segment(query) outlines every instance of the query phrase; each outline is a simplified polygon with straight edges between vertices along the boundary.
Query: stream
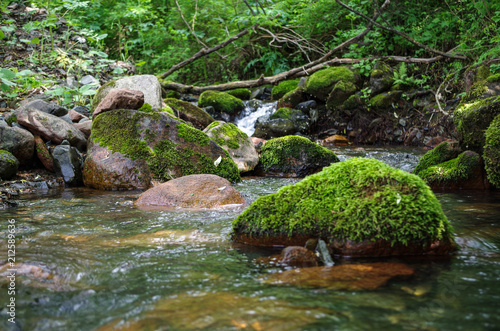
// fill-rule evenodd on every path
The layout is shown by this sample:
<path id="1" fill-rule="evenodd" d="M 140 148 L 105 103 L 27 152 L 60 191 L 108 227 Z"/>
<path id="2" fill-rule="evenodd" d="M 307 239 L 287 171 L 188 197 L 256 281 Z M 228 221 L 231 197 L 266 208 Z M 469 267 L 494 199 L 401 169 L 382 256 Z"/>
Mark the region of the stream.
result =
<path id="1" fill-rule="evenodd" d="M 451 259 L 400 258 L 349 260 L 335 260 L 335 265 L 383 261 L 404 263 L 417 271 L 409 278 L 395 279 L 374 290 L 342 290 L 312 286 L 269 284 L 264 281 L 267 276 L 282 272 L 287 268 L 257 264 L 254 259 L 277 253 L 234 244 L 228 239 L 232 221 L 242 211 L 141 211 L 131 204 L 140 192 L 109 192 L 78 188 L 23 197 L 24 206 L 0 211 L 0 243 L 3 251 L 0 257 L 0 330 L 277 330 L 498 330 L 500 326 L 498 304 L 500 300 L 500 193 L 467 191 L 436 194 L 456 231 L 456 239 L 461 248 Z M 405 170 L 412 170 L 424 150 L 411 148 L 334 148 L 341 159 L 353 156 L 375 157 Z M 16 219 L 16 324 L 8 323 L 7 306 L 9 298 L 6 260 L 8 219 Z M 246 179 L 234 186 L 251 202 L 261 196 L 275 192 L 284 185 L 295 183 L 298 179 L 259 178 Z"/>

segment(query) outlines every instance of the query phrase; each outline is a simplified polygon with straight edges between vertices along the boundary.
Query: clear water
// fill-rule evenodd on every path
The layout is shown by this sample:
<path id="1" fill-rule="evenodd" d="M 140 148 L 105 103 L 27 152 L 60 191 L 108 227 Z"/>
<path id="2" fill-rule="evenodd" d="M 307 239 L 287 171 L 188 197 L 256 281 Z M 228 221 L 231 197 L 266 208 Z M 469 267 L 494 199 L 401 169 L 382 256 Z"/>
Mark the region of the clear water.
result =
<path id="1" fill-rule="evenodd" d="M 500 330 L 500 192 L 457 192 L 436 194 L 454 227 L 461 250 L 451 259 L 392 258 L 380 261 L 402 262 L 416 269 L 416 274 L 408 279 L 391 280 L 387 285 L 371 291 L 334 290 L 294 285 L 271 285 L 261 282 L 264 276 L 284 270 L 277 267 L 266 267 L 255 263 L 255 258 L 276 253 L 233 244 L 228 238 L 232 220 L 242 211 L 204 212 L 180 212 L 140 211 L 131 204 L 140 192 L 104 192 L 85 189 L 68 189 L 61 193 L 27 198 L 23 207 L 0 211 L 0 262 L 6 257 L 7 219 L 15 218 L 17 227 L 16 259 L 18 271 L 16 281 L 16 319 L 20 330 L 353 330 Z M 249 201 L 274 192 L 284 185 L 295 183 L 297 179 L 265 179 L 246 179 L 235 186 Z M 390 159 L 404 167 L 412 168 L 416 150 L 367 148 L 363 151 L 350 148 L 337 150 L 342 158 L 361 154 Z M 17 330 L 7 320 L 6 310 L 8 282 L 4 267 L 0 267 L 0 330 Z M 374 262 L 366 260 L 334 261 L 338 264 Z"/>

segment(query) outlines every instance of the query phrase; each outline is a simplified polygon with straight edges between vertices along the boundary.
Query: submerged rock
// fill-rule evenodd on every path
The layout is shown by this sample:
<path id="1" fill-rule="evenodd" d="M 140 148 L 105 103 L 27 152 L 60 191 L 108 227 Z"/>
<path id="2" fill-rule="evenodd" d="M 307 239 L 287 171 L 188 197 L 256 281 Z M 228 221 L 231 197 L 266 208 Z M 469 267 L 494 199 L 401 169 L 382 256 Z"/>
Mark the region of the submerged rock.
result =
<path id="1" fill-rule="evenodd" d="M 247 172 L 253 170 L 259 161 L 259 156 L 252 141 L 248 136 L 232 123 L 228 123 L 221 121 L 215 121 L 204 130 L 204 132 L 221 147 L 227 150 L 229 154 L 238 167 L 240 172 Z"/>
<path id="2" fill-rule="evenodd" d="M 442 210 L 438 201 L 428 186 L 417 176 L 391 167 L 378 160 L 358 158 L 352 158 L 325 168 L 319 173 L 307 177 L 297 184 L 283 187 L 276 193 L 258 199 L 233 222 L 232 239 L 238 242 L 264 246 L 281 245 L 304 245 L 309 238 L 322 238 L 327 244 L 334 255 L 345 256 L 435 255 L 445 255 L 456 250 L 452 235 L 453 230 Z"/>
<path id="3" fill-rule="evenodd" d="M 298 136 L 288 136 L 269 140 L 261 148 L 261 157 L 260 162 L 255 170 L 259 174 L 270 176 L 303 177 L 319 171 L 324 167 L 339 161 L 334 152 L 322 147 L 306 138 Z"/>
<path id="4" fill-rule="evenodd" d="M 145 207 L 158 207 L 171 208 L 194 209 L 215 209 L 240 207 L 246 202 L 241 194 L 233 187 L 229 181 L 216 175 L 203 174 L 201 175 L 192 175 L 180 177 L 154 187 L 141 194 L 141 195 L 135 203 L 136 206 Z"/>
<path id="5" fill-rule="evenodd" d="M 84 182 L 86 186 L 101 189 L 141 189 L 148 188 L 152 179 L 162 182 L 186 175 L 205 173 L 218 175 L 234 182 L 240 179 L 239 171 L 227 152 L 210 139 L 206 134 L 174 119 L 168 112 L 144 112 L 136 110 L 113 110 L 101 114 L 94 119 L 89 144 L 88 154 L 84 166 Z"/>
<path id="6" fill-rule="evenodd" d="M 391 279 L 397 277 L 408 277 L 414 274 L 414 269 L 404 264 L 400 263 L 378 262 L 380 263 L 345 264 L 329 267 L 317 267 L 287 270 L 281 273 L 273 273 L 263 278 L 264 283 L 276 285 L 291 285 L 305 287 L 322 287 L 337 290 L 359 291 L 360 290 L 374 290 L 384 285 Z"/>

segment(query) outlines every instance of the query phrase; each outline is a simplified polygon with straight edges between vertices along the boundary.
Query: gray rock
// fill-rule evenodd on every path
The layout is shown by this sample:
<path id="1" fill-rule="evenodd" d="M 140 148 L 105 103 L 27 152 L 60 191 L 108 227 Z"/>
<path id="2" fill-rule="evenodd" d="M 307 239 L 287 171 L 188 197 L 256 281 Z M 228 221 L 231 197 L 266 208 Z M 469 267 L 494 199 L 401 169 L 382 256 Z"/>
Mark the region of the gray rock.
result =
<path id="1" fill-rule="evenodd" d="M 55 147 L 52 153 L 54 160 L 54 166 L 56 173 L 62 175 L 63 179 L 68 186 L 79 186 L 83 185 L 82 174 L 82 157 L 76 148 L 72 147 L 68 145 L 60 145 Z"/>
<path id="2" fill-rule="evenodd" d="M 252 136 L 265 139 L 270 139 L 294 134 L 297 131 L 294 124 L 292 120 L 279 118 L 266 121 L 261 118 L 257 120 L 254 134 Z"/>
<path id="3" fill-rule="evenodd" d="M 82 85 L 94 84 L 96 89 L 101 86 L 99 80 L 94 77 L 90 75 L 85 75 L 87 76 L 82 77 L 79 82 Z"/>
<path id="4" fill-rule="evenodd" d="M 33 157 L 34 153 L 34 136 L 28 131 L 24 129 L 16 127 L 9 127 L 6 121 L 0 120 L 0 149 L 5 150 L 13 154 L 19 161 L 21 165 L 25 165 L 30 163 Z"/>
<path id="5" fill-rule="evenodd" d="M 45 102 L 47 101 L 41 100 L 34 100 L 16 110 L 15 113 L 23 109 L 32 108 L 58 117 L 66 115 L 69 111 L 67 109 L 56 104 Z"/>
<path id="6" fill-rule="evenodd" d="M 90 112 L 88 108 L 83 106 L 77 106 L 72 109 L 73 110 L 87 117 L 89 117 L 90 116 Z"/>
<path id="7" fill-rule="evenodd" d="M 0 150 L 0 178 L 4 180 L 6 180 L 12 178 L 16 174 L 19 167 L 19 162 L 15 156 L 9 152 L 4 150 Z"/>
<path id="8" fill-rule="evenodd" d="M 73 123 L 69 114 L 67 114 L 63 116 L 58 117 L 61 119 L 70 124 L 74 124 Z"/>
<path id="9" fill-rule="evenodd" d="M 95 109 L 98 105 L 111 90 L 116 89 L 128 89 L 140 91 L 144 93 L 144 102 L 150 104 L 153 108 L 162 109 L 161 87 L 157 78 L 152 75 L 138 75 L 136 76 L 131 76 L 112 81 L 102 86 L 97 92 L 92 102 L 92 108 Z"/>
<path id="10" fill-rule="evenodd" d="M 317 106 L 317 102 L 314 100 L 310 100 L 298 104 L 295 108 L 298 110 L 302 111 L 305 114 L 309 114 L 310 110 L 315 109 Z"/>

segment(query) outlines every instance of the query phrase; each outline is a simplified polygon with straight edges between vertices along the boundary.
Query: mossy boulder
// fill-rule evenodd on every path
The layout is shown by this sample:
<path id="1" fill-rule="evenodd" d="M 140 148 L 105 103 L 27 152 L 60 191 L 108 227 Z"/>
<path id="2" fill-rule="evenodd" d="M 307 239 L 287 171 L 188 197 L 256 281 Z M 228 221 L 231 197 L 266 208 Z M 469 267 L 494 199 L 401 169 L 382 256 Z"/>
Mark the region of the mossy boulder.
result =
<path id="1" fill-rule="evenodd" d="M 94 119 L 89 144 L 88 154 L 84 166 L 84 184 L 89 187 L 101 189 L 143 189 L 149 187 L 152 180 L 163 182 L 175 178 L 192 174 L 215 174 L 225 178 L 232 182 L 238 181 L 240 177 L 238 169 L 226 151 L 210 139 L 205 133 L 179 121 L 166 112 L 143 112 L 135 110 L 113 110 L 99 115 Z"/>
<path id="2" fill-rule="evenodd" d="M 280 83 L 272 88 L 272 90 L 271 94 L 272 100 L 278 100 L 284 96 L 287 93 L 294 90 L 298 87 L 299 79 L 296 79 L 292 80 L 288 80 L 280 82 Z"/>
<path id="3" fill-rule="evenodd" d="M 338 82 L 342 81 L 346 83 L 356 83 L 356 77 L 355 73 L 346 67 L 332 67 L 330 68 L 318 71 L 312 74 L 307 81 L 305 87 L 305 92 L 312 95 L 316 98 L 322 101 L 326 101 L 331 92 L 334 87 Z"/>
<path id="4" fill-rule="evenodd" d="M 263 246 L 282 245 L 304 245 L 307 240 L 313 238 L 320 238 L 326 241 L 333 254 L 344 256 L 377 256 L 434 254 L 443 255 L 456 250 L 453 238 L 453 230 L 442 210 L 438 201 L 428 186 L 417 176 L 389 166 L 378 160 L 359 158 L 352 158 L 325 168 L 320 172 L 309 176 L 296 184 L 283 187 L 276 193 L 259 198 L 237 218 L 233 222 L 232 237 L 235 241 Z"/>
<path id="5" fill-rule="evenodd" d="M 12 154 L 9 152 L 4 150 L 0 150 L 0 180 L 6 180 L 11 178 L 16 175 L 18 169 L 20 164 L 16 157 Z"/>
<path id="6" fill-rule="evenodd" d="M 256 122 L 255 126 L 255 130 L 252 136 L 263 139 L 269 139 L 281 137 L 294 134 L 297 132 L 295 125 L 292 120 L 288 119 L 280 118 L 271 119 L 266 116 L 261 116 Z"/>
<path id="7" fill-rule="evenodd" d="M 295 89 L 287 93 L 281 98 L 279 100 L 277 104 L 277 108 L 296 108 L 297 105 L 305 101 L 306 101 L 306 99 L 304 93 L 304 86 L 300 86 Z"/>
<path id="8" fill-rule="evenodd" d="M 213 107 L 215 111 L 219 112 L 223 112 L 231 115 L 235 115 L 244 109 L 244 105 L 242 100 L 229 94 L 225 92 L 215 91 L 205 91 L 200 95 L 198 105 L 201 107 Z"/>
<path id="9" fill-rule="evenodd" d="M 485 135 L 485 144 L 483 158 L 484 156 L 485 168 L 486 172 L 489 180 L 495 187 L 500 188 L 500 115 L 497 115 L 488 128 Z"/>
<path id="10" fill-rule="evenodd" d="M 239 89 L 235 89 L 227 91 L 227 93 L 239 99 L 244 100 L 249 100 L 251 96 L 252 93 L 250 89 L 244 88 L 237 88 Z"/>
<path id="11" fill-rule="evenodd" d="M 176 99 L 172 98 L 164 99 L 165 103 L 172 109 L 174 115 L 183 120 L 192 124 L 196 128 L 200 130 L 204 129 L 215 120 L 206 112 L 202 109 L 196 106 L 189 102 Z"/>
<path id="12" fill-rule="evenodd" d="M 261 148 L 261 157 L 260 162 L 256 169 L 256 173 L 268 176 L 297 177 L 303 177 L 319 171 L 324 167 L 339 161 L 335 153 L 315 143 L 304 137 L 298 136 L 287 136 L 267 141 Z"/>
<path id="13" fill-rule="evenodd" d="M 335 85 L 330 93 L 326 102 L 326 106 L 328 110 L 334 110 L 341 106 L 345 101 L 349 99 L 349 97 L 353 95 L 357 90 L 356 86 L 352 82 L 346 81 L 338 81 Z"/>
<path id="14" fill-rule="evenodd" d="M 432 166 L 434 166 L 444 162 L 456 158 L 460 154 L 461 150 L 458 145 L 458 142 L 448 142 L 446 141 L 441 143 L 433 149 L 429 151 L 421 157 L 413 173 L 418 175 L 421 172 Z"/>
<path id="15" fill-rule="evenodd" d="M 485 141 L 485 132 L 495 117 L 500 114 L 500 97 L 493 97 L 495 96 L 484 99 L 478 98 L 468 102 L 462 102 L 458 108 L 454 111 L 454 123 L 456 127 L 461 147 L 465 150 L 471 150 L 476 152 L 482 154 Z"/>
<path id="16" fill-rule="evenodd" d="M 280 108 L 269 117 L 270 120 L 281 119 L 289 120 L 293 123 L 295 132 L 307 133 L 309 129 L 310 125 L 309 117 L 304 114 L 300 110 L 288 108 Z"/>
<path id="17" fill-rule="evenodd" d="M 251 139 L 246 134 L 233 124 L 220 121 L 215 121 L 207 127 L 204 131 L 206 134 L 220 146 L 227 150 L 229 154 L 238 167 L 240 172 L 247 172 L 253 170 L 259 161 L 259 156 Z"/>
<path id="18" fill-rule="evenodd" d="M 390 90 L 394 82 L 394 76 L 393 69 L 386 64 L 382 62 L 377 62 L 374 67 L 374 70 L 370 74 L 370 79 L 369 84 L 371 91 L 371 95 L 373 96 L 386 91 Z"/>
<path id="19" fill-rule="evenodd" d="M 390 111 L 394 109 L 392 105 L 397 105 L 401 101 L 402 91 L 390 91 L 388 92 L 381 93 L 371 98 L 369 102 L 370 106 L 377 110 L 384 111 Z"/>
<path id="20" fill-rule="evenodd" d="M 419 176 L 433 189 L 440 190 L 473 189 L 488 189 L 490 186 L 484 168 L 484 164 L 480 155 L 472 151 L 465 151 L 457 156 L 457 157 L 448 161 L 431 166 L 424 170 L 419 172 Z"/>

